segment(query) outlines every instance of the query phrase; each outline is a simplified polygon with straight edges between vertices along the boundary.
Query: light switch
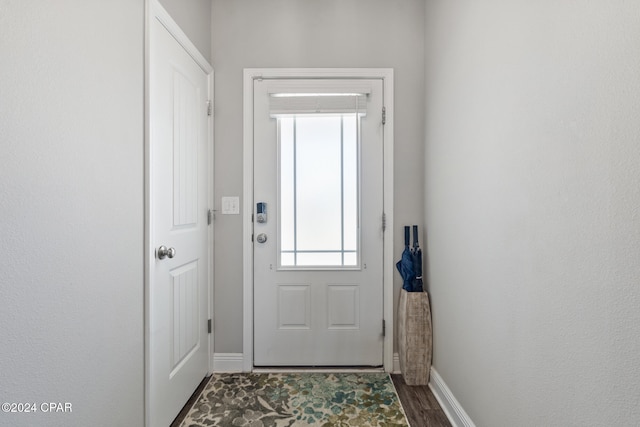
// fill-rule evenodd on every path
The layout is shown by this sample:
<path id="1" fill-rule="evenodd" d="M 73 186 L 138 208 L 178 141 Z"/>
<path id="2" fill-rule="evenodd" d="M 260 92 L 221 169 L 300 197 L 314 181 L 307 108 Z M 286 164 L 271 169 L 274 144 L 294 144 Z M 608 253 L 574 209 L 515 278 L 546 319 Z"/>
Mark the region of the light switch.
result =
<path id="1" fill-rule="evenodd" d="M 222 197 L 222 214 L 239 214 L 239 197 Z"/>

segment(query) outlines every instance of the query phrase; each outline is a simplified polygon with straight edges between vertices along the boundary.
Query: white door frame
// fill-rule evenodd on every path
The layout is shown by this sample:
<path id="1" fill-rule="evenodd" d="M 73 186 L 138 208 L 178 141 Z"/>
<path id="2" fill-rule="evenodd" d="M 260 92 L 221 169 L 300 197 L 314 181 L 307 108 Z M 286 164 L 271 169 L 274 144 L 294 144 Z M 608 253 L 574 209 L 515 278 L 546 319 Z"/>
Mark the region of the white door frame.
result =
<path id="1" fill-rule="evenodd" d="M 152 222 L 150 180 L 151 182 L 150 135 L 150 110 L 149 106 L 150 92 L 149 84 L 150 66 L 150 29 L 153 18 L 158 20 L 193 59 L 207 75 L 209 90 L 208 96 L 212 104 L 214 99 L 214 71 L 212 67 L 164 8 L 160 4 L 157 0 L 145 0 L 146 11 L 145 34 L 145 64 L 144 85 L 145 89 L 144 104 L 145 127 L 144 146 L 144 160 L 145 164 L 144 181 L 144 234 L 144 289 L 145 313 L 144 317 L 145 375 L 144 393 L 145 397 L 145 425 L 149 426 L 149 406 L 150 352 L 150 272 L 154 259 L 154 249 L 151 238 Z M 209 120 L 207 140 L 210 154 L 208 160 L 208 178 L 211 188 L 208 197 L 208 209 L 212 209 L 214 201 L 214 148 L 213 143 L 214 127 L 214 120 Z M 213 223 L 208 229 L 208 264 L 207 268 L 209 276 L 208 291 L 208 318 L 213 319 L 213 297 L 214 293 L 213 270 L 213 230 Z M 213 330 L 208 336 L 208 349 L 209 373 L 213 373 Z"/>
<path id="2" fill-rule="evenodd" d="M 253 369 L 253 247 L 252 237 L 253 227 L 252 222 L 253 204 L 253 139 L 253 80 L 263 78 L 275 79 L 280 78 L 363 79 L 383 79 L 384 105 L 386 112 L 386 122 L 383 132 L 384 144 L 383 189 L 383 205 L 387 226 L 384 235 L 383 252 L 383 316 L 386 322 L 386 333 L 384 339 L 383 363 L 385 372 L 393 372 L 393 333 L 394 329 L 393 314 L 393 270 L 394 266 L 393 249 L 393 102 L 393 69 L 385 68 L 340 69 L 334 68 L 293 69 L 253 68 L 244 70 L 243 87 L 244 91 L 243 98 L 243 235 L 243 370 L 250 373 Z"/>

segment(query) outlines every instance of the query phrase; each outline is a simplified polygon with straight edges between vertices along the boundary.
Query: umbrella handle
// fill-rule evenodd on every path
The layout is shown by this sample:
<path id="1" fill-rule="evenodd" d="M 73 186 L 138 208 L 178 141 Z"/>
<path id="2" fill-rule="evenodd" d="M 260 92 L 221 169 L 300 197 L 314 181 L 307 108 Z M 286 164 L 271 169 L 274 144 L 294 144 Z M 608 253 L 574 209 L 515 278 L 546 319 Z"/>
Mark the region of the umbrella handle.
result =
<path id="1" fill-rule="evenodd" d="M 413 225 L 413 232 L 414 240 L 413 245 L 414 247 L 418 247 L 419 246 L 418 239 L 418 227 L 417 225 Z"/>
<path id="2" fill-rule="evenodd" d="M 405 226 L 404 228 L 404 232 L 405 246 L 408 247 L 410 243 L 410 228 L 409 226 Z"/>

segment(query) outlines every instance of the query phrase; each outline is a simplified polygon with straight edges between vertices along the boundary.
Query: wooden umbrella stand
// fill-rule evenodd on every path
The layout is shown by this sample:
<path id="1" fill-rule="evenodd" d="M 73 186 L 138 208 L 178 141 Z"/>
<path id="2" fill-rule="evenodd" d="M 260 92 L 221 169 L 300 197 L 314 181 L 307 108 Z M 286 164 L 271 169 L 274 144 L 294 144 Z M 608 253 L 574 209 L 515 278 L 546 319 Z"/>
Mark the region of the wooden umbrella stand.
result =
<path id="1" fill-rule="evenodd" d="M 401 289 L 398 312 L 398 337 L 400 370 L 407 385 L 428 385 L 432 354 L 432 332 L 431 313 L 428 295 L 426 292 L 411 292 Z"/>

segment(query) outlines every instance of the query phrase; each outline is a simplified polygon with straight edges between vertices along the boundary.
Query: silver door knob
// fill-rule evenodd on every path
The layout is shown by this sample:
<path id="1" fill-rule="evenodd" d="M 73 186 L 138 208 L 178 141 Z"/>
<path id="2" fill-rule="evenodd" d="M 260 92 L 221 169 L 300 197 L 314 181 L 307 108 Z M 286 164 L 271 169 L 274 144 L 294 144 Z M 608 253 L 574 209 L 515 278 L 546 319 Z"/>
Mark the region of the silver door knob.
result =
<path id="1" fill-rule="evenodd" d="M 169 248 L 165 247 L 167 246 L 161 245 L 157 250 L 157 258 L 161 260 L 165 258 L 165 257 L 172 258 L 174 257 L 176 252 L 174 248 L 173 247 Z"/>
<path id="2" fill-rule="evenodd" d="M 257 235 L 257 242 L 260 243 L 265 243 L 267 240 L 267 235 L 263 233 L 261 233 Z"/>

